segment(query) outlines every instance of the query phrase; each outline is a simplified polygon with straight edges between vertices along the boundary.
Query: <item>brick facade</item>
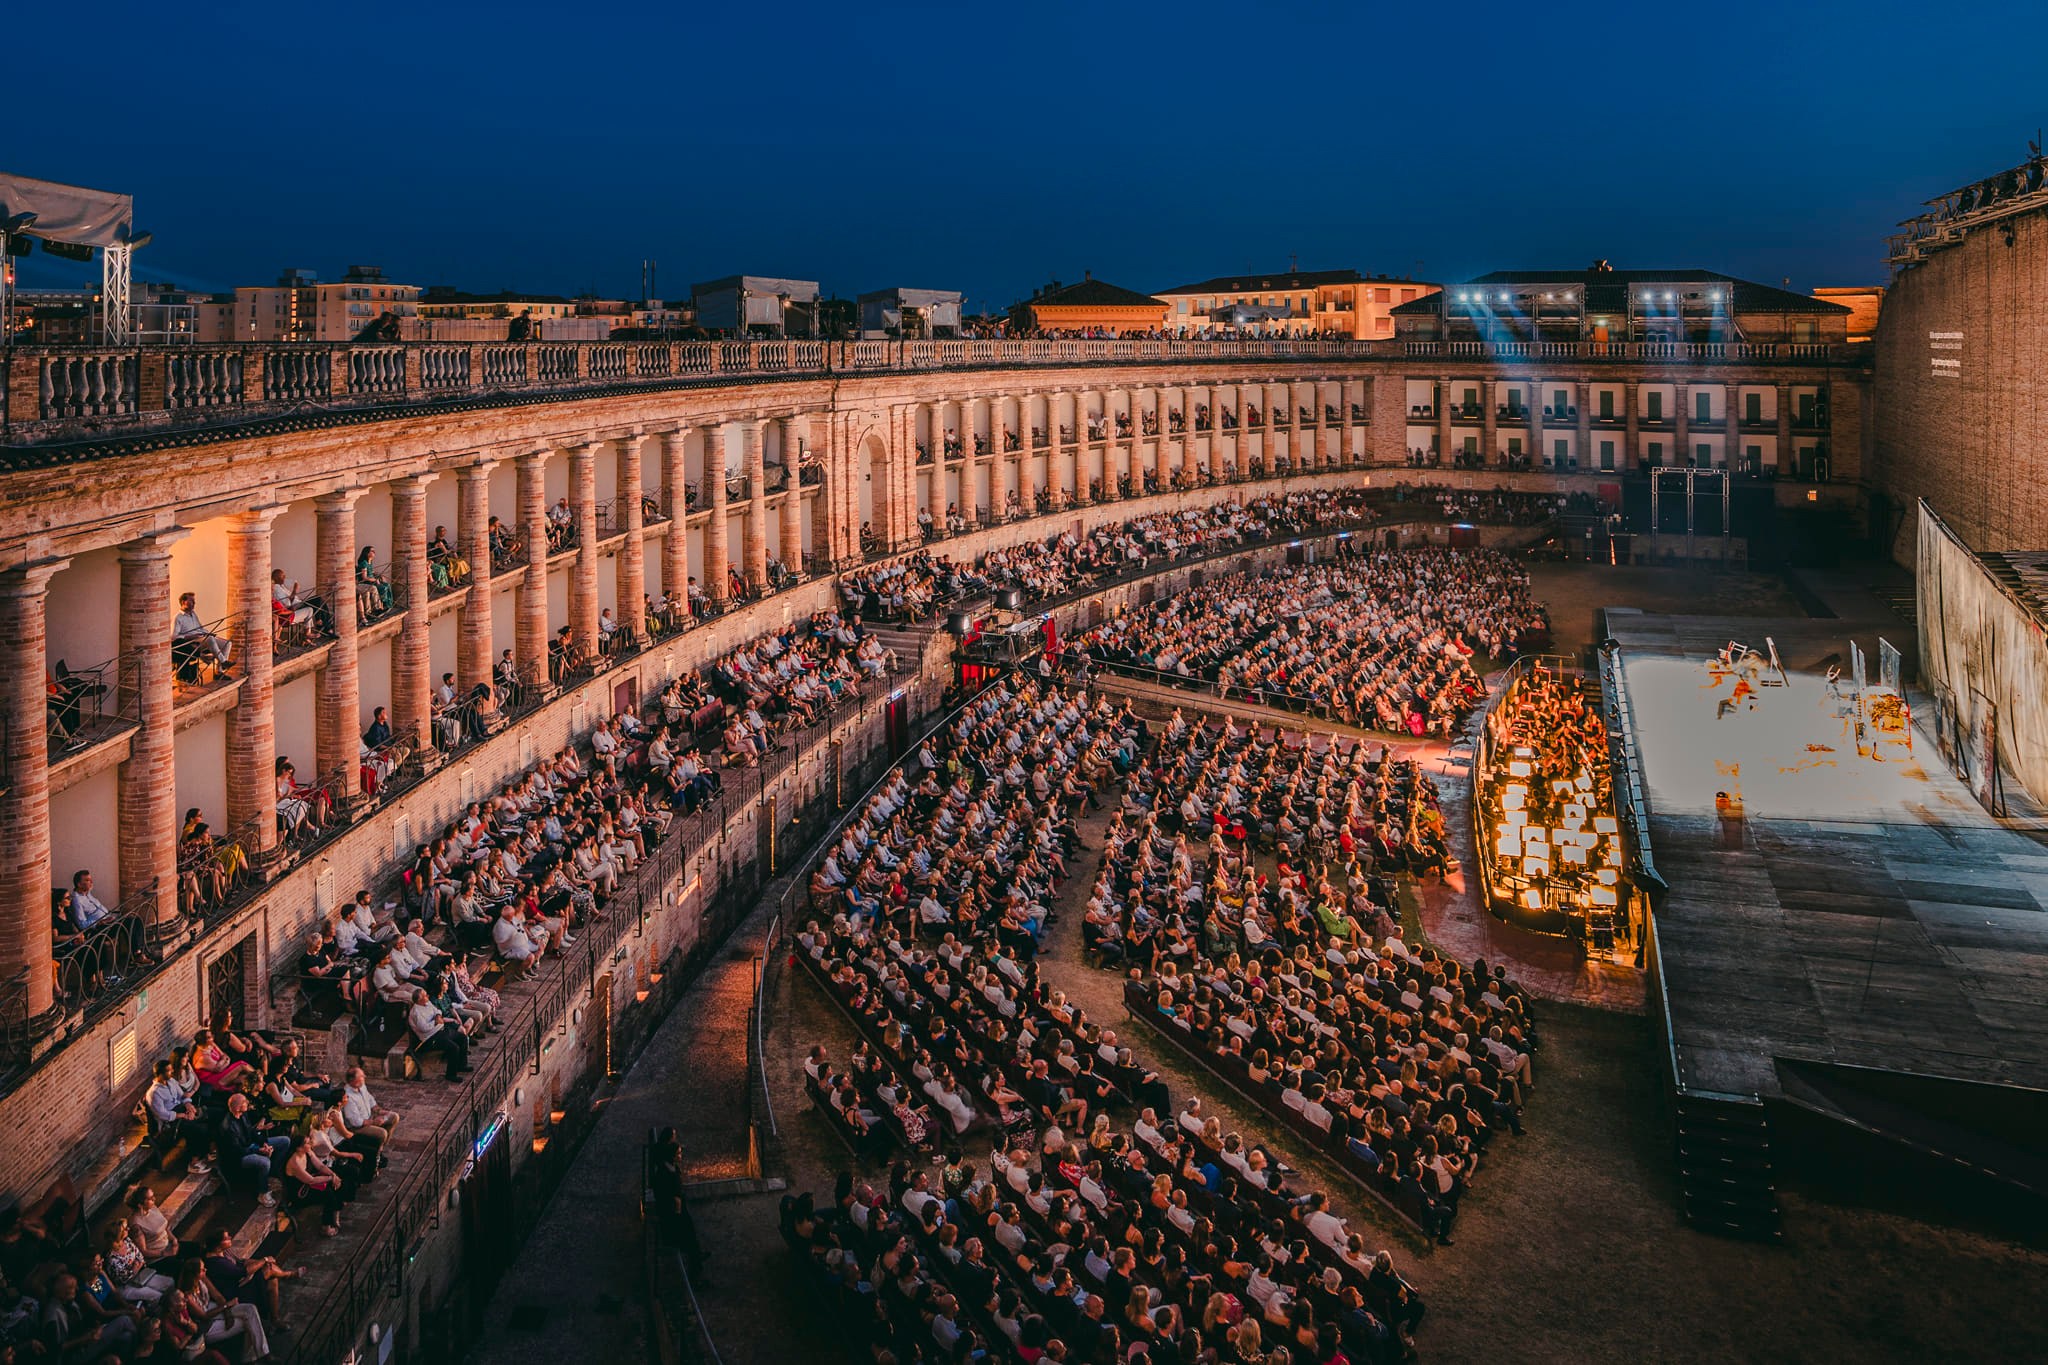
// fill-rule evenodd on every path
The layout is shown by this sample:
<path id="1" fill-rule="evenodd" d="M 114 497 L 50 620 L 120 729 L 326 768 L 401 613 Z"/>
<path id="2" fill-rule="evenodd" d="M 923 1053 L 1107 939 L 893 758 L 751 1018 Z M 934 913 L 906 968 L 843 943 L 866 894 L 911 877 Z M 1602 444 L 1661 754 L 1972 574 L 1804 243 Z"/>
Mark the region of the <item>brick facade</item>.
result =
<path id="1" fill-rule="evenodd" d="M 1977 551 L 2048 549 L 2048 487 L 2037 474 L 2039 454 L 2048 444 L 2048 298 L 2039 285 L 2048 266 L 2048 213 L 2037 209 L 1973 230 L 1957 244 L 1929 252 L 1924 261 L 1899 273 L 1885 295 L 1876 333 L 1875 384 L 1881 399 L 1874 416 L 1872 486 L 1880 495 L 1889 551 L 1904 564 L 1915 555 L 1914 501 L 1924 496 L 1957 535 Z"/>

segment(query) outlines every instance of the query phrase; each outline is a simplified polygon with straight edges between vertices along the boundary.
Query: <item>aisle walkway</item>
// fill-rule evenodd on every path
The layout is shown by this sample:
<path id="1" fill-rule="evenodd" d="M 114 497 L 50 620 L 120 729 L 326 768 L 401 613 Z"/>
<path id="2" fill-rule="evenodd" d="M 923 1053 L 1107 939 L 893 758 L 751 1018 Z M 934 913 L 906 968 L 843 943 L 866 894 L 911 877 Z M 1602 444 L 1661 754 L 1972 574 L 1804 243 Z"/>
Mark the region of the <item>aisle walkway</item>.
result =
<path id="1" fill-rule="evenodd" d="M 483 1339 L 470 1358 L 499 1365 L 561 1365 L 566 1361 L 602 1360 L 621 1365 L 647 1358 L 639 1207 L 643 1146 L 648 1129 L 674 1123 L 682 1130 L 691 1181 L 745 1176 L 747 1059 L 745 1033 L 752 988 L 752 957 L 773 905 L 764 898 L 763 906 L 735 932 L 719 956 L 686 991 L 608 1098 L 573 1162 L 490 1304 Z M 767 1201 L 767 1232 L 775 1234 L 772 1202 Z"/>

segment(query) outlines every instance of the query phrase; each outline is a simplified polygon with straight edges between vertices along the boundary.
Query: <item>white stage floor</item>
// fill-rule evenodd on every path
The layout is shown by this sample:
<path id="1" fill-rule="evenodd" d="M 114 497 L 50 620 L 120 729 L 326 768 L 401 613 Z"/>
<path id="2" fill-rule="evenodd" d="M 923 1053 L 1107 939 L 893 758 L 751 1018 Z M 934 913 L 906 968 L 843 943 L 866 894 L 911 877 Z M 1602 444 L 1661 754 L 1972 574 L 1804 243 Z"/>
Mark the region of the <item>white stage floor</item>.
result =
<path id="1" fill-rule="evenodd" d="M 1887 742 L 1881 762 L 1858 756 L 1850 725 L 1828 692 L 1817 662 L 1849 651 L 1841 622 L 1772 620 L 1781 656 L 1796 665 L 1787 687 L 1759 687 L 1754 701 L 1716 719 L 1730 684 L 1714 685 L 1704 664 L 1728 637 L 1726 623 L 1617 613 L 1609 617 L 1631 706 L 1649 806 L 1652 855 L 1669 889 L 1657 914 L 1665 1003 L 1684 1081 L 1697 1089 L 1770 1095 L 1781 1091 L 1775 1060 L 1780 1057 L 2048 1088 L 2048 846 L 1989 815 L 1947 768 L 1924 730 L 1914 733 L 1914 752 Z M 1740 793 L 1743 820 L 1717 820 L 1715 793 Z"/>

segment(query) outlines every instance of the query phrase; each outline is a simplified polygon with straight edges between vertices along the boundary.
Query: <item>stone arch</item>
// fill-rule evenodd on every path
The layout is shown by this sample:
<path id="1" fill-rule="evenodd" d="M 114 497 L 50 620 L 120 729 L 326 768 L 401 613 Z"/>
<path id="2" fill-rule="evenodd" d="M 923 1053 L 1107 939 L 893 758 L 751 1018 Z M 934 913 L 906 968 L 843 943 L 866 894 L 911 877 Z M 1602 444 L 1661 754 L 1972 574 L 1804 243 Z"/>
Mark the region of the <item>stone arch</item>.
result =
<path id="1" fill-rule="evenodd" d="M 859 476 L 859 525 L 866 526 L 874 537 L 885 544 L 892 543 L 894 507 L 890 453 L 881 432 L 871 430 L 860 443 L 856 469 Z"/>

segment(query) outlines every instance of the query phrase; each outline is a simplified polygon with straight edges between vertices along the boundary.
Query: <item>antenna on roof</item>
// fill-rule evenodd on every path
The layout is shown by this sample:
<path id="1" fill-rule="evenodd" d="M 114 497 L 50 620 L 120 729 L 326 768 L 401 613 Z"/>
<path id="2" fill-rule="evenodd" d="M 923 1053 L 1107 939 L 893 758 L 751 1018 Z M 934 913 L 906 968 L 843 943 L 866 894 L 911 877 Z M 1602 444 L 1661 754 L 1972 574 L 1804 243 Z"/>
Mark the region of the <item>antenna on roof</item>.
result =
<path id="1" fill-rule="evenodd" d="M 1294 253 L 1290 253 L 1289 260 L 1289 273 L 1298 273 L 1298 254 Z"/>

